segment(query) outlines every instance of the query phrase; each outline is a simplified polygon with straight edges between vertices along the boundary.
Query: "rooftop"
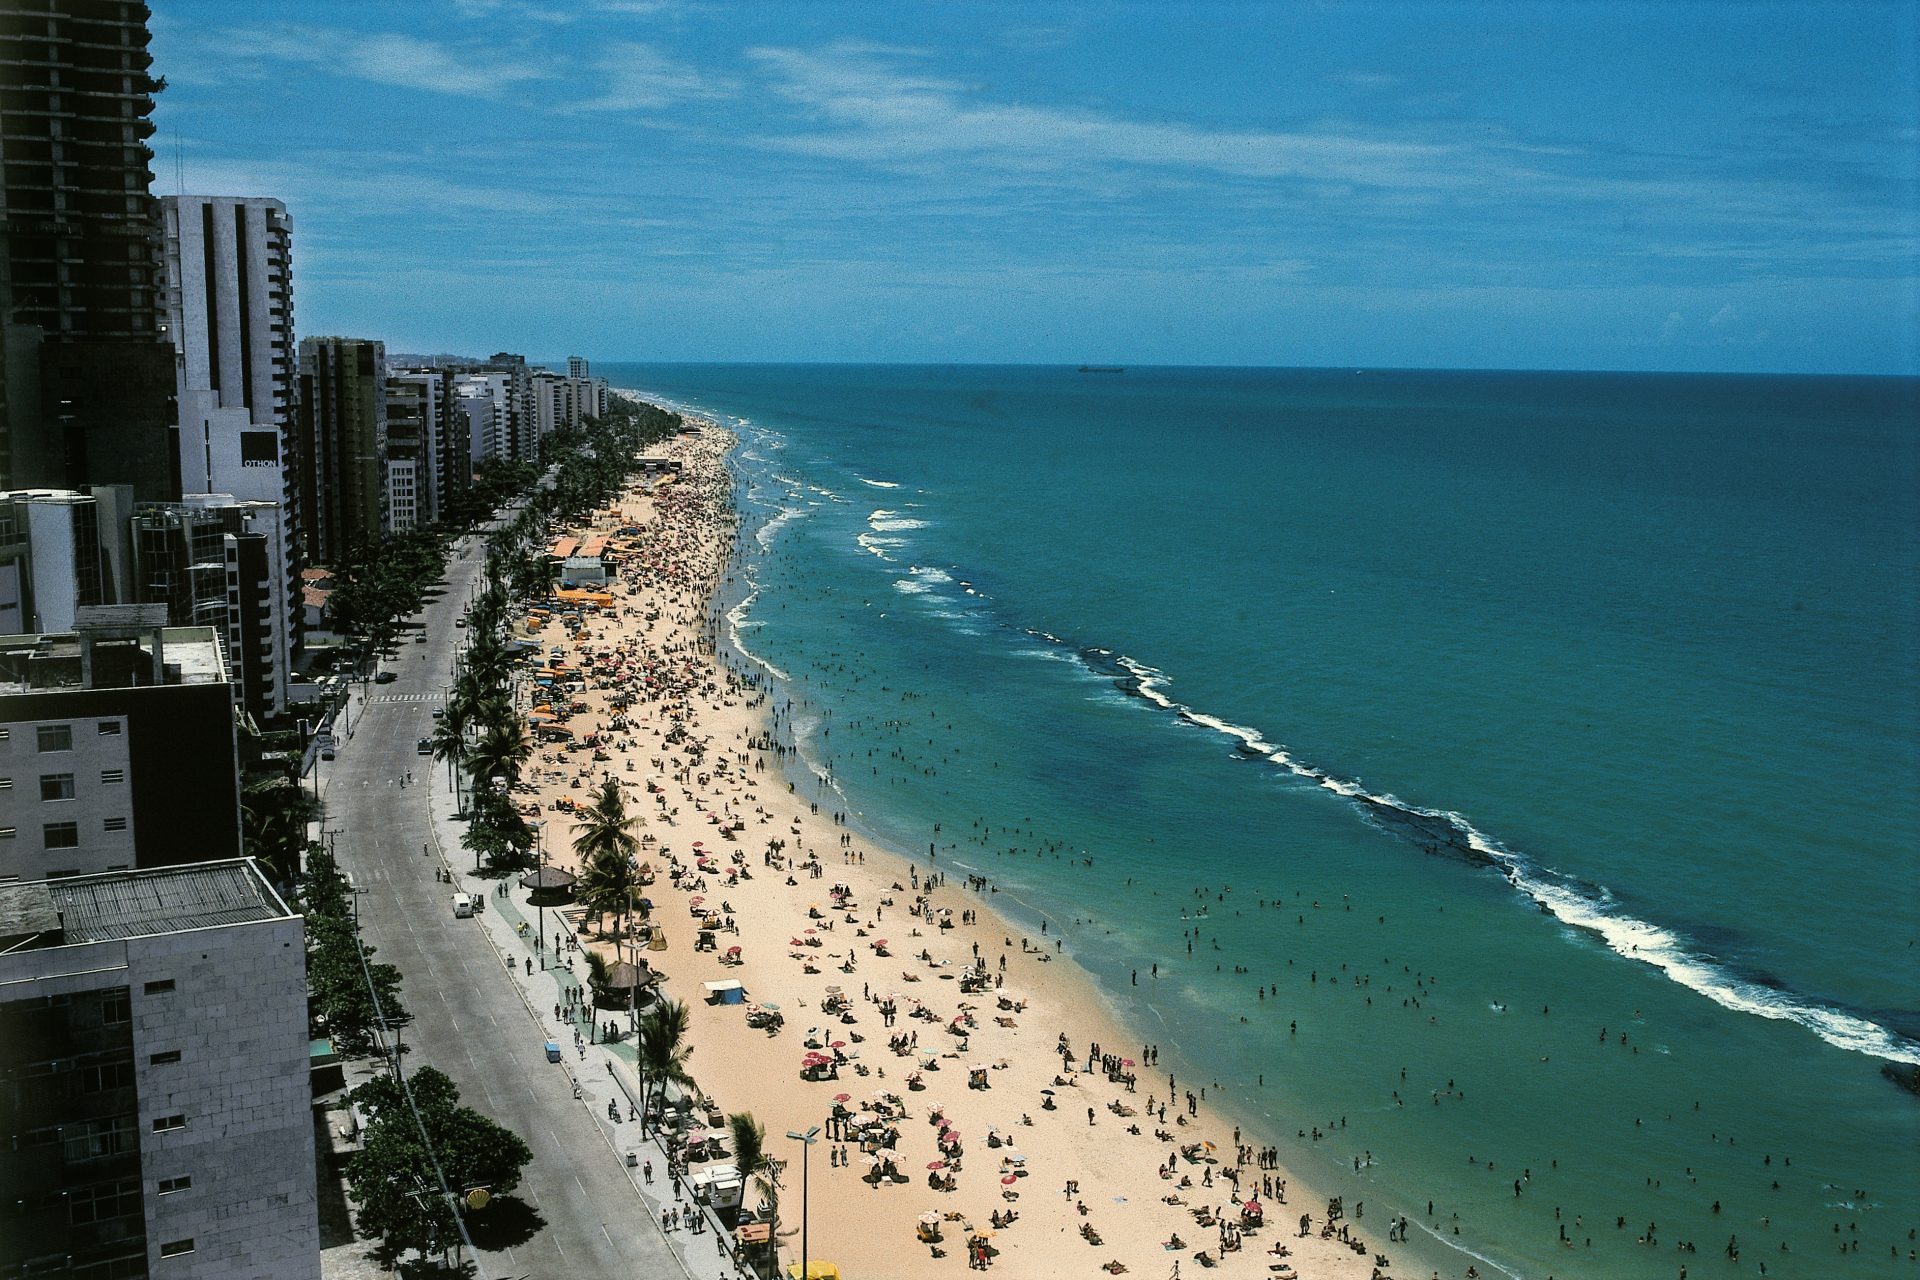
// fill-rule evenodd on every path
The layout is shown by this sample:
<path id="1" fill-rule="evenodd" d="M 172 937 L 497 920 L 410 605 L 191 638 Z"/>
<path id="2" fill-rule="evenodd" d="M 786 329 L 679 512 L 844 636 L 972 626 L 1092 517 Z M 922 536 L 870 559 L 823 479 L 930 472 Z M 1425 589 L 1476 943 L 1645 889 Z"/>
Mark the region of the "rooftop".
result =
<path id="1" fill-rule="evenodd" d="M 216 631 L 209 627 L 166 627 L 163 606 L 107 606 L 79 609 L 75 632 L 0 636 L 0 694 L 142 686 L 221 683 L 229 678 Z"/>
<path id="2" fill-rule="evenodd" d="M 38 945 L 73 945 L 203 929 L 290 917 L 291 913 L 249 860 L 233 860 L 0 885 L 0 943 L 34 934 L 52 934 Z"/>

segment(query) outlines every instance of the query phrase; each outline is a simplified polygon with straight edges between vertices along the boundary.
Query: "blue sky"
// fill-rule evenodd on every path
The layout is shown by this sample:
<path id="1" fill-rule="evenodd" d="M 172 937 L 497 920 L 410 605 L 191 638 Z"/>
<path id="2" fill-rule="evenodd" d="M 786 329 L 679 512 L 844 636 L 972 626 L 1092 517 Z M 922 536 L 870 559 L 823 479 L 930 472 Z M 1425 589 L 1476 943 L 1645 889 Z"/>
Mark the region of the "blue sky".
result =
<path id="1" fill-rule="evenodd" d="M 280 197 L 294 214 L 298 329 L 382 337 L 396 350 L 586 354 L 601 359 L 1189 363 L 1916 373 L 1920 354 L 1920 28 L 1911 5 L 1718 3 L 715 4 L 691 0 L 411 0 L 406 4 L 154 0 L 154 69 L 171 81 L 156 110 L 156 191 Z"/>

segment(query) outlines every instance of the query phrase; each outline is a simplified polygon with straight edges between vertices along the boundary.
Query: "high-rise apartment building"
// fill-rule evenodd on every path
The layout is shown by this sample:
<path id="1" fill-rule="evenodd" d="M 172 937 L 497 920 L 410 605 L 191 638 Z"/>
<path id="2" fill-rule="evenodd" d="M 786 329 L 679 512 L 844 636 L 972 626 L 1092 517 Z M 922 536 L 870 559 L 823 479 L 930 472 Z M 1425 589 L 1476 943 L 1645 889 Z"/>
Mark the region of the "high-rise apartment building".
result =
<path id="1" fill-rule="evenodd" d="M 567 361 L 567 376 L 572 379 L 587 379 L 590 375 L 589 360 L 580 356 L 568 356 Z"/>
<path id="2" fill-rule="evenodd" d="M 293 394 L 297 368 L 291 276 L 291 221 L 281 201 L 263 198 L 180 195 L 162 198 L 166 274 L 163 297 L 176 366 L 177 466 L 183 498 L 202 509 L 245 510 L 244 528 L 222 528 L 222 560 L 231 555 L 245 585 L 218 622 L 237 648 L 230 653 L 249 710 L 257 717 L 276 717 L 283 709 L 299 621 L 299 493 L 293 423 Z M 261 601 L 253 590 L 255 560 L 273 567 L 278 600 Z M 256 635 L 261 626 L 280 628 L 279 635 Z"/>
<path id="3" fill-rule="evenodd" d="M 232 861 L 0 885 L 0 1214 L 0 1275 L 179 1279 L 247 1276 L 316 1280 L 320 1272 L 314 1141 L 309 1080 L 303 925 L 250 861 Z"/>
<path id="4" fill-rule="evenodd" d="M 282 203 L 272 199 L 169 195 L 161 200 L 165 232 L 167 330 L 174 348 L 179 426 L 178 462 L 182 493 L 226 493 L 245 500 L 281 503 L 293 517 L 294 484 L 288 469 L 296 362 L 291 284 L 291 222 Z"/>
<path id="5" fill-rule="evenodd" d="M 291 612 L 283 584 L 294 572 L 279 503 L 241 501 L 225 494 L 194 494 L 179 504 L 154 504 L 142 508 L 132 519 L 132 548 L 140 600 L 166 606 L 168 625 L 214 627 L 225 641 L 229 668 L 239 687 L 243 707 L 259 722 L 284 714 L 292 675 L 292 640 L 299 618 Z"/>
<path id="6" fill-rule="evenodd" d="M 77 608 L 132 601 L 131 550 L 127 527 L 131 496 L 131 486 L 99 486 L 93 494 L 59 489 L 25 490 L 0 493 L 0 634 L 31 630 L 60 631 L 71 629 Z"/>
<path id="7" fill-rule="evenodd" d="M 82 608 L 69 633 L 0 636 L 0 879 L 39 877 L 181 863 L 241 853 L 241 833 L 234 697 L 219 635 L 210 627 L 167 628 L 163 605 Z"/>
<path id="8" fill-rule="evenodd" d="M 374 340 L 318 336 L 301 340 L 296 430 L 298 488 L 304 563 L 332 566 L 358 541 L 377 541 L 388 528 L 386 505 L 386 380 L 384 344 Z"/>
<path id="9" fill-rule="evenodd" d="M 164 500 L 175 494 L 170 444 L 172 361 L 161 329 L 159 223 L 150 188 L 153 96 L 164 84 L 149 74 L 147 5 L 129 0 L 0 0 L 0 240 L 0 320 L 5 358 L 0 364 L 0 489 L 128 484 L 140 500 Z"/>
<path id="10" fill-rule="evenodd" d="M 502 390 L 498 397 L 505 414 L 499 444 L 500 452 L 494 455 L 529 461 L 537 459 L 537 436 L 532 386 L 532 371 L 523 356 L 500 351 L 490 357 L 479 372 L 500 376 Z"/>

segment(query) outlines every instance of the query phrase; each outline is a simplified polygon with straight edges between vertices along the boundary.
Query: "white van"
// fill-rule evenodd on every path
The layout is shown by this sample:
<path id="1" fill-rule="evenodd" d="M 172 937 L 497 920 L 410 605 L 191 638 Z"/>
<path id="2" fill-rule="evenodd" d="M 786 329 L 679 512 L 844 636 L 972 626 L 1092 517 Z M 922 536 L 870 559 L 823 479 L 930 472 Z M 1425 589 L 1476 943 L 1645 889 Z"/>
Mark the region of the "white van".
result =
<path id="1" fill-rule="evenodd" d="M 457 893 L 452 896 L 453 915 L 457 918 L 471 918 L 475 912 L 475 904 L 472 895 L 464 893 Z"/>

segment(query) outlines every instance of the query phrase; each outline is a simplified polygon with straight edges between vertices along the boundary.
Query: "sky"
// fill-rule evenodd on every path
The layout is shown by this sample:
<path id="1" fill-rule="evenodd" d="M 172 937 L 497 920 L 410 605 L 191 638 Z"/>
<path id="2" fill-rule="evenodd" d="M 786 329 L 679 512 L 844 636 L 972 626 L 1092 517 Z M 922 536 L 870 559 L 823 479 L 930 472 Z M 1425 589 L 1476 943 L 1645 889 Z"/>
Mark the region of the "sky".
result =
<path id="1" fill-rule="evenodd" d="M 384 338 L 390 350 L 656 361 L 1096 363 L 1920 373 L 1920 26 L 1909 3 L 1601 2 L 1424 3 L 709 3 L 702 0 L 152 0 L 154 70 L 170 82 L 155 108 L 156 192 L 277 197 L 293 214 L 298 331 Z"/>

